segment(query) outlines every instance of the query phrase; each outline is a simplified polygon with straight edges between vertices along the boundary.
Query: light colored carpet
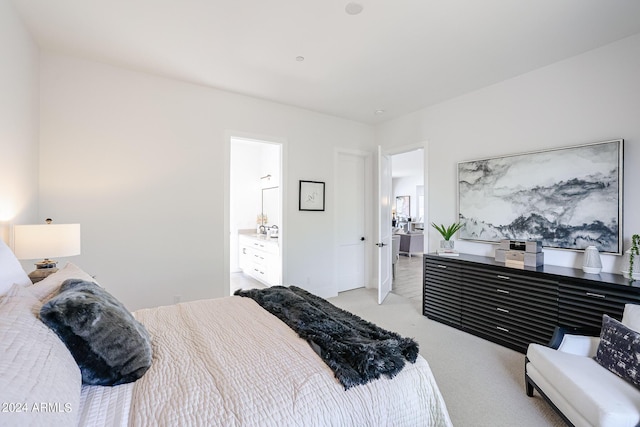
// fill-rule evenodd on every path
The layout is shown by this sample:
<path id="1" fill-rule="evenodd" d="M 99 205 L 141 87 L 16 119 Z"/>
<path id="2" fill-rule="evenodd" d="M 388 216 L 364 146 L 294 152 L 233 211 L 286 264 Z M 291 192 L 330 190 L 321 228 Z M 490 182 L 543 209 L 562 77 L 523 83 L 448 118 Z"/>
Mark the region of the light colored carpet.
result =
<path id="1" fill-rule="evenodd" d="M 382 327 L 416 339 L 420 346 L 420 353 L 429 363 L 448 408 L 454 426 L 493 427 L 512 426 L 527 427 L 564 426 L 563 421 L 537 393 L 532 399 L 526 396 L 524 382 L 524 355 L 490 342 L 431 320 L 421 314 L 421 298 L 407 298 L 391 292 L 382 305 L 377 305 L 377 290 L 362 288 L 342 293 L 328 301 Z"/>

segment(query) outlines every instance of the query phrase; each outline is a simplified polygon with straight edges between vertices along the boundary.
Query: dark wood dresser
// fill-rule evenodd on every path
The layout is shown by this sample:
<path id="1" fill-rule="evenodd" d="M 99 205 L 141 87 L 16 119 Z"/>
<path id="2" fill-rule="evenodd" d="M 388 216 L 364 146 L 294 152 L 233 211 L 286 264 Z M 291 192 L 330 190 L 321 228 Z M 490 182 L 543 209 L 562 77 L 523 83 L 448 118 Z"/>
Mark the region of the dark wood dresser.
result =
<path id="1" fill-rule="evenodd" d="M 624 276 L 609 273 L 587 274 L 579 269 L 547 265 L 536 268 L 515 269 L 507 267 L 489 257 L 461 254 L 455 257 L 448 257 L 428 253 L 424 257 L 423 314 L 432 319 L 524 353 L 530 343 L 548 344 L 556 326 L 600 328 L 603 313 L 620 320 L 626 303 L 640 303 L 640 284 L 637 280 L 632 287 Z"/>

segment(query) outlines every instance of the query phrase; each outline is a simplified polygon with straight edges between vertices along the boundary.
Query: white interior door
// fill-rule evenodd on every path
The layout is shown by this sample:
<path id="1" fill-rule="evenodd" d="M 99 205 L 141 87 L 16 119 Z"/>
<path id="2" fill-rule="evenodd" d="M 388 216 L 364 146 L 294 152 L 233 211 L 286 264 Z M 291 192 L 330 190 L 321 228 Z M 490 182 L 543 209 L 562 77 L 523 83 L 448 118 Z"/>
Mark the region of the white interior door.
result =
<path id="1" fill-rule="evenodd" d="M 378 301 L 381 305 L 392 288 L 392 247 L 391 242 L 392 238 L 391 233 L 391 191 L 392 187 L 391 166 L 391 161 L 390 157 L 383 154 L 380 146 L 378 146 L 378 204 L 379 208 L 378 223 L 378 240 L 377 244 L 378 248 Z"/>
<path id="2" fill-rule="evenodd" d="M 338 293 L 365 286 L 365 229 L 366 225 L 365 216 L 365 158 L 361 155 L 346 153 L 337 153 L 337 173 L 336 206 L 337 258 L 336 280 Z"/>

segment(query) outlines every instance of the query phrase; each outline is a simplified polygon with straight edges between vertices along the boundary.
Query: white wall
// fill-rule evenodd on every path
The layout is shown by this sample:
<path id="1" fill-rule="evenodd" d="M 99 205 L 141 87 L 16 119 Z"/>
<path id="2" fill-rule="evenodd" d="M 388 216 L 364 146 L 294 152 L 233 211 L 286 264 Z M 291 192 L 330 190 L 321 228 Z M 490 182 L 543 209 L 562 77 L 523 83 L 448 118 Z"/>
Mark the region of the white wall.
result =
<path id="1" fill-rule="evenodd" d="M 625 139 L 625 173 L 623 230 L 626 249 L 632 234 L 640 232 L 640 194 L 635 184 L 640 180 L 640 87 L 640 34 L 609 45 L 414 113 L 380 125 L 376 127 L 376 141 L 386 148 L 427 141 L 427 170 L 428 206 L 426 222 L 450 223 L 456 219 L 456 165 L 458 161 L 608 140 L 620 137 Z M 582 264 L 582 254 L 571 251 L 545 250 L 545 263 L 579 268 Z M 458 241 L 457 248 L 462 252 L 493 256 L 494 245 Z M 604 271 L 620 272 L 621 256 L 603 256 Z M 439 239 L 437 233 L 429 227 L 429 249 L 436 250 Z"/>
<path id="2" fill-rule="evenodd" d="M 287 284 L 297 284 L 323 296 L 335 295 L 333 223 L 333 161 L 335 147 L 372 150 L 373 127 L 354 122 L 240 95 L 51 53 L 41 55 L 41 156 L 48 159 L 40 168 L 40 214 L 82 223 L 83 249 L 76 262 L 131 309 L 172 303 L 174 295 L 181 295 L 183 300 L 225 296 L 229 287 L 224 279 L 225 259 L 225 192 L 228 134 L 237 131 L 287 141 L 285 195 L 286 214 L 283 276 Z M 327 182 L 326 212 L 298 212 L 297 189 L 299 179 Z"/>
<path id="3" fill-rule="evenodd" d="M 8 239 L 9 224 L 21 224 L 32 223 L 37 220 L 38 173 L 38 59 L 39 51 L 8 0 L 0 0 L 0 158 L 2 162 L 0 166 L 0 238 Z"/>

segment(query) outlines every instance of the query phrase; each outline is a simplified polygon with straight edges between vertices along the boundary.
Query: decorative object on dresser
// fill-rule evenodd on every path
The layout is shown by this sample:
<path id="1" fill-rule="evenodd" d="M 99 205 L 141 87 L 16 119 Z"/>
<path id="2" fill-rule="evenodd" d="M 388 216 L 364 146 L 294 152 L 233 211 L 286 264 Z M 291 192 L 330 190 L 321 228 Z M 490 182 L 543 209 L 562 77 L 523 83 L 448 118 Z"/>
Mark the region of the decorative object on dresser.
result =
<path id="1" fill-rule="evenodd" d="M 496 249 L 494 254 L 496 262 L 504 262 L 507 267 L 519 268 L 530 267 L 536 267 L 544 264 L 544 254 L 542 251 L 542 245 L 540 241 L 522 241 L 503 239 L 500 243 L 500 247 Z"/>
<path id="2" fill-rule="evenodd" d="M 451 238 L 462 228 L 462 224 L 458 222 L 450 225 L 448 227 L 443 224 L 439 225 L 432 222 L 431 226 L 437 230 L 443 238 L 440 242 L 440 246 L 437 252 L 441 255 L 454 256 L 458 254 L 454 249 L 455 243 Z"/>
<path id="3" fill-rule="evenodd" d="M 492 242 L 497 242 L 503 239 L 528 239 L 541 240 L 544 247 L 580 250 L 596 243 L 603 253 L 622 254 L 623 139 L 602 142 L 458 163 L 458 195 L 459 219 L 465 226 L 459 235 L 459 239 Z"/>
<path id="4" fill-rule="evenodd" d="M 599 252 L 596 246 L 589 246 L 584 250 L 583 265 L 583 272 L 590 274 L 599 274 L 602 269 L 602 265 L 600 257 Z"/>
<path id="5" fill-rule="evenodd" d="M 634 234 L 631 240 L 631 246 L 625 253 L 623 259 L 623 268 L 622 273 L 624 277 L 632 282 L 636 280 L 640 280 L 640 263 L 638 257 L 640 254 L 640 235 Z"/>
<path id="6" fill-rule="evenodd" d="M 628 281 L 616 274 L 602 273 L 598 276 L 585 273 L 580 269 L 547 265 L 516 270 L 507 267 L 491 258 L 465 254 L 452 258 L 444 258 L 434 254 L 424 255 L 424 267 L 423 314 L 430 318 L 524 353 L 530 343 L 547 344 L 556 326 L 579 327 L 600 327 L 603 313 L 620 320 L 626 303 L 640 303 L 640 287 L 628 286 Z"/>
<path id="7" fill-rule="evenodd" d="M 30 225 L 15 225 L 13 229 L 14 237 L 14 251 L 17 259 L 43 259 L 36 264 L 36 269 L 28 275 L 34 284 L 57 271 L 57 261 L 53 261 L 48 257 L 67 257 L 79 255 L 81 243 L 80 234 L 80 224 L 52 224 L 52 219 L 46 218 L 46 224 Z"/>

